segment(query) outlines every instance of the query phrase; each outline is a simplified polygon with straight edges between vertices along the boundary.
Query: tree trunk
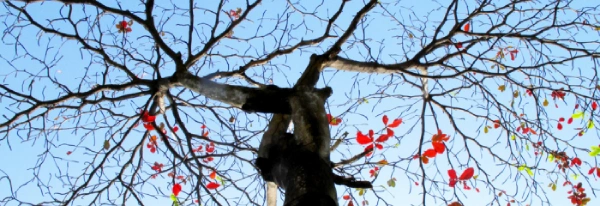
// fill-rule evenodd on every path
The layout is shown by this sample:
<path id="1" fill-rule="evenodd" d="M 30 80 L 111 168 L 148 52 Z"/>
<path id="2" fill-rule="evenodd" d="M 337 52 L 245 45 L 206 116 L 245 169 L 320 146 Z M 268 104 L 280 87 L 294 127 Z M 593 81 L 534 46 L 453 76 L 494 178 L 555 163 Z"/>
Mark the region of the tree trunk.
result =
<path id="1" fill-rule="evenodd" d="M 324 95 L 312 88 L 306 87 L 300 87 L 295 90 L 289 101 L 292 111 L 291 118 L 294 123 L 294 134 L 284 134 L 270 138 L 268 143 L 262 141 L 261 146 L 268 146 L 268 154 L 264 154 L 257 161 L 257 165 L 266 181 L 272 181 L 285 190 L 285 206 L 307 205 L 332 206 L 337 205 L 337 198 L 329 155 L 330 155 L 330 135 L 323 101 L 331 94 Z M 281 125 L 269 125 L 275 127 L 281 127 Z"/>

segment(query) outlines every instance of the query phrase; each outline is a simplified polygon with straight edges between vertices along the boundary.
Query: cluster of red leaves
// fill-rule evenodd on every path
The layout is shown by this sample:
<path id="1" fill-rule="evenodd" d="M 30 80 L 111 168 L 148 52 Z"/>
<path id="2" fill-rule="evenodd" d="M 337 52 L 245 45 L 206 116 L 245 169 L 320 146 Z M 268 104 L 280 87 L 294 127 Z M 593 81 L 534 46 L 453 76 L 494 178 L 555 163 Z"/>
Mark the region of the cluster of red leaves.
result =
<path id="1" fill-rule="evenodd" d="M 242 10 L 241 8 L 237 8 L 236 10 L 231 9 L 228 14 L 229 14 L 230 17 L 234 20 L 235 20 L 239 19 L 241 14 Z"/>
<path id="2" fill-rule="evenodd" d="M 187 180 L 186 182 L 185 176 L 181 175 L 175 176 L 176 175 L 172 172 L 169 172 L 168 175 L 168 177 L 173 178 L 174 178 L 181 181 L 185 184 L 186 184 Z"/>
<path id="3" fill-rule="evenodd" d="M 449 185 L 450 187 L 454 187 L 459 181 L 462 182 L 463 182 L 464 188 L 464 189 L 468 190 L 471 189 L 466 183 L 466 181 L 472 178 L 474 174 L 474 168 L 470 167 L 469 166 L 458 178 L 456 171 L 453 169 L 448 170 L 449 180 Z"/>
<path id="4" fill-rule="evenodd" d="M 149 148 L 151 153 L 155 153 L 157 149 L 157 136 L 153 135 L 149 138 L 149 143 L 147 144 L 147 148 Z"/>
<path id="5" fill-rule="evenodd" d="M 553 100 L 560 99 L 564 100 L 564 98 L 566 94 L 562 89 L 560 90 L 554 90 L 551 94 L 551 98 L 552 96 Z"/>
<path id="6" fill-rule="evenodd" d="M 156 116 L 154 116 L 150 115 L 148 111 L 142 111 L 141 115 L 141 119 L 144 124 L 143 123 L 145 129 L 150 130 L 154 129 L 152 122 L 154 122 L 156 118 Z"/>
<path id="7" fill-rule="evenodd" d="M 526 94 L 529 96 L 533 96 L 533 89 L 531 88 L 527 89 L 526 90 Z"/>
<path id="8" fill-rule="evenodd" d="M 215 182 L 210 182 L 206 185 L 207 189 L 215 189 L 219 187 L 221 185 Z M 216 171 L 212 170 L 211 171 L 210 175 L 209 173 L 209 178 L 213 180 L 215 180 L 217 176 L 217 175 Z"/>
<path id="9" fill-rule="evenodd" d="M 501 125 L 500 124 L 500 120 L 494 120 L 493 122 L 494 124 L 493 125 L 494 129 L 496 129 L 500 127 Z"/>
<path id="10" fill-rule="evenodd" d="M 212 154 L 215 150 L 215 144 L 212 142 L 208 143 L 210 144 L 206 144 L 206 153 L 207 155 Z M 208 163 L 213 161 L 215 159 L 211 156 L 207 156 L 209 157 L 203 158 L 203 162 Z"/>
<path id="11" fill-rule="evenodd" d="M 369 171 L 370 175 L 370 177 L 375 177 L 373 176 L 377 175 L 378 171 L 379 171 L 379 167 L 375 166 L 377 167 L 375 167 Z"/>
<path id="12" fill-rule="evenodd" d="M 161 163 L 155 162 L 153 166 L 151 166 L 151 169 L 157 172 L 161 172 L 162 171 L 162 167 L 163 167 L 165 166 Z"/>
<path id="13" fill-rule="evenodd" d="M 573 187 L 573 190 L 569 191 L 568 190 L 568 194 L 572 194 L 567 198 L 570 199 L 572 204 L 579 206 L 585 206 L 591 200 L 587 195 L 585 192 L 585 188 L 582 187 L 582 183 L 581 182 L 579 183 Z"/>
<path id="14" fill-rule="evenodd" d="M 327 114 L 326 116 L 327 116 L 328 121 L 330 125 L 335 126 L 339 125 L 342 121 L 342 119 L 340 118 L 334 117 L 333 118 L 331 114 Z"/>
<path id="15" fill-rule="evenodd" d="M 374 137 L 374 131 L 370 129 L 368 135 L 362 134 L 361 130 L 357 132 L 357 136 L 356 141 L 361 145 L 367 145 L 364 151 L 371 151 L 366 156 L 370 156 L 375 147 L 380 150 L 383 149 L 383 145 L 380 143 L 382 143 L 388 140 L 389 138 L 394 136 L 394 131 L 391 129 L 397 127 L 402 123 L 402 119 L 396 119 L 390 124 L 388 124 L 389 118 L 385 114 L 382 119 L 382 121 L 384 124 L 386 128 L 386 134 L 384 134 L 380 135 L 376 140 Z"/>
<path id="16" fill-rule="evenodd" d="M 566 172 L 566 169 L 575 166 L 581 166 L 582 164 L 582 162 L 580 158 L 576 157 L 570 160 L 569 161 L 569 156 L 567 156 L 565 152 L 562 152 L 552 151 L 549 153 L 555 157 L 555 161 L 557 164 L 558 168 L 562 170 L 564 172 Z"/>
<path id="17" fill-rule="evenodd" d="M 526 134 L 530 133 L 534 135 L 537 135 L 537 132 L 531 128 L 527 127 L 523 125 L 522 125 L 518 127 L 517 127 L 516 131 L 518 132 L 522 132 L 522 134 Z"/>
<path id="18" fill-rule="evenodd" d="M 133 21 L 129 21 L 129 22 L 122 20 L 124 21 L 121 21 L 115 25 L 118 30 L 119 33 L 128 33 L 132 31 L 131 25 L 133 24 Z"/>
<path id="19" fill-rule="evenodd" d="M 433 135 L 432 138 L 432 148 L 425 150 L 421 156 L 421 160 L 424 164 L 428 164 L 429 163 L 429 159 L 435 157 L 439 154 L 443 154 L 444 153 L 446 148 L 445 147 L 444 142 L 446 142 L 449 140 L 449 136 L 447 134 L 443 134 L 441 130 L 439 129 L 438 128 L 438 133 Z M 420 157 L 417 155 L 415 155 L 415 159 L 416 158 Z"/>

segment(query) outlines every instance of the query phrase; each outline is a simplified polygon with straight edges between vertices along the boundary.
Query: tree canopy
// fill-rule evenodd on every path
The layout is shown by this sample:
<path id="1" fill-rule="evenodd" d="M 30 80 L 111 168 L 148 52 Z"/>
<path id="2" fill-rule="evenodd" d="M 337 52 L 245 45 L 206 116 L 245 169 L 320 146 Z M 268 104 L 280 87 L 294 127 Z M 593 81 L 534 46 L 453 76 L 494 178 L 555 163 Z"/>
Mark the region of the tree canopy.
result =
<path id="1" fill-rule="evenodd" d="M 29 0 L 1 2 L 0 97 L 0 205 L 266 205 L 266 197 L 285 199 L 266 189 L 267 182 L 276 181 L 288 204 L 308 184 L 323 189 L 323 198 L 340 205 L 595 205 L 600 175 L 599 100 L 600 4 L 584 0 L 340 0 L 332 1 L 230 0 L 208 1 Z M 257 159 L 265 157 L 276 162 L 267 173 Z"/>

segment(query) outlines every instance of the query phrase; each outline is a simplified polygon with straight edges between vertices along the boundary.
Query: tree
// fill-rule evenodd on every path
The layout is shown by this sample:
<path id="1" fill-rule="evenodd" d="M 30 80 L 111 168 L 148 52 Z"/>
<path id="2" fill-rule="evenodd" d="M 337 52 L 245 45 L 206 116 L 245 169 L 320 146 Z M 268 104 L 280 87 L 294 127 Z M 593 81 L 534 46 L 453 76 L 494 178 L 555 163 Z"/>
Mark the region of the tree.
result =
<path id="1" fill-rule="evenodd" d="M 133 205 L 137 204 L 210 205 L 263 205 L 267 196 L 271 205 L 277 197 L 272 181 L 280 187 L 285 205 L 389 205 L 400 201 L 404 205 L 593 205 L 600 170 L 596 159 L 600 151 L 597 131 L 599 82 L 597 72 L 600 24 L 597 4 L 582 0 L 560 1 L 503 0 L 439 1 L 231 1 L 113 1 L 79 0 L 36 1 L 2 1 L 2 35 L 0 100 L 3 110 L 0 125 L 0 153 L 2 157 L 0 204 L 5 205 Z M 399 194 L 418 194 L 418 199 L 393 198 Z"/>

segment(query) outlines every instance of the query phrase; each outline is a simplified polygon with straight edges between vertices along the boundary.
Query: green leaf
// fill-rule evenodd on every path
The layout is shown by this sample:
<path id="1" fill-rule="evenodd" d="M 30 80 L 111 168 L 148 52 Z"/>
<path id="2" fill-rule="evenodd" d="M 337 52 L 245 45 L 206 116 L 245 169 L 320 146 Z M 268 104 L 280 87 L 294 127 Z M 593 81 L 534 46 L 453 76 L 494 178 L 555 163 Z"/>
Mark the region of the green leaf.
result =
<path id="1" fill-rule="evenodd" d="M 534 175 L 532 171 L 531 172 L 530 168 L 526 167 L 525 169 L 527 173 L 531 176 L 533 176 Z"/>
<path id="2" fill-rule="evenodd" d="M 223 179 L 219 176 L 218 176 L 214 179 L 220 182 L 222 184 L 220 185 L 225 185 L 225 180 Z"/>
<path id="3" fill-rule="evenodd" d="M 573 119 L 577 119 L 582 118 L 584 114 L 583 111 L 577 111 L 579 112 L 575 112 L 572 116 Z"/>
<path id="4" fill-rule="evenodd" d="M 598 146 L 592 146 L 591 148 L 591 152 L 588 154 L 593 157 L 594 157 L 600 154 L 600 147 Z"/>
<path id="5" fill-rule="evenodd" d="M 529 145 L 528 144 L 524 145 L 527 146 L 525 148 L 528 152 L 529 150 Z"/>
<path id="6" fill-rule="evenodd" d="M 395 179 L 393 178 L 389 180 L 388 179 L 387 183 L 389 187 L 395 187 L 396 186 Z"/>
<path id="7" fill-rule="evenodd" d="M 177 202 L 177 199 L 175 195 L 173 194 L 171 194 L 170 198 L 173 202 Z"/>
<path id="8" fill-rule="evenodd" d="M 549 162 L 553 162 L 555 158 L 552 154 L 549 154 L 548 156 L 548 160 Z"/>

